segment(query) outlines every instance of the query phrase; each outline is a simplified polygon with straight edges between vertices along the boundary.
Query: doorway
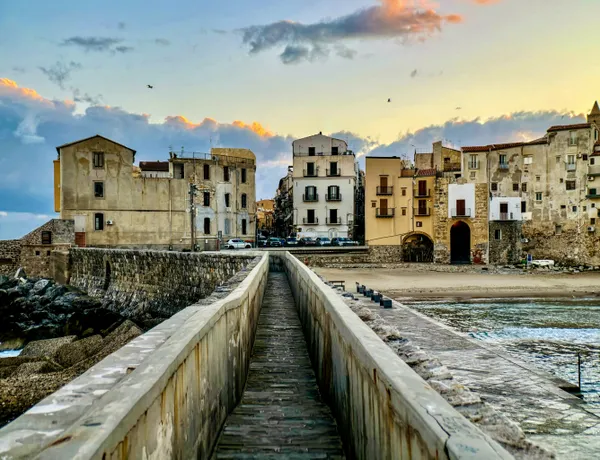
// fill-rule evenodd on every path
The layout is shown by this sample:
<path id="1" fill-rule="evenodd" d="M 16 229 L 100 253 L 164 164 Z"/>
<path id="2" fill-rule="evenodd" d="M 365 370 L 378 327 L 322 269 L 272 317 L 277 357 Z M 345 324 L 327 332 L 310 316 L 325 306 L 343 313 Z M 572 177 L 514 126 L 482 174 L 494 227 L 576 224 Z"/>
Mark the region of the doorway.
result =
<path id="1" fill-rule="evenodd" d="M 471 232 L 469 226 L 463 221 L 456 222 L 451 228 L 450 236 L 451 264 L 471 264 Z"/>

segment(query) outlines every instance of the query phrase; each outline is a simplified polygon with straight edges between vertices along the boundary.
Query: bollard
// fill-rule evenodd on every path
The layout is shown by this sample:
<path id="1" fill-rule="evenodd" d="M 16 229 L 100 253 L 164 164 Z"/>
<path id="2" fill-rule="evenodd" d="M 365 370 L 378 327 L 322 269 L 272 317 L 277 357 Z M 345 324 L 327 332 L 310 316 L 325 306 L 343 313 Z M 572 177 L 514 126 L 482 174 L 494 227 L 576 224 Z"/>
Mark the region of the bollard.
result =
<path id="1" fill-rule="evenodd" d="M 392 300 L 390 299 L 383 299 L 382 297 L 382 304 L 383 308 L 387 309 L 391 309 L 392 307 Z"/>
<path id="2" fill-rule="evenodd" d="M 362 292 L 360 290 L 361 287 L 357 281 L 356 283 L 356 289 L 357 293 L 358 293 Z"/>
<path id="3" fill-rule="evenodd" d="M 379 303 L 381 298 L 381 294 L 376 292 L 374 292 L 371 297 L 371 299 L 374 303 L 375 302 Z"/>
<path id="4" fill-rule="evenodd" d="M 371 289 L 366 289 L 364 293 L 365 298 L 366 297 L 370 297 L 369 298 L 372 296 L 373 292 L 373 290 Z"/>

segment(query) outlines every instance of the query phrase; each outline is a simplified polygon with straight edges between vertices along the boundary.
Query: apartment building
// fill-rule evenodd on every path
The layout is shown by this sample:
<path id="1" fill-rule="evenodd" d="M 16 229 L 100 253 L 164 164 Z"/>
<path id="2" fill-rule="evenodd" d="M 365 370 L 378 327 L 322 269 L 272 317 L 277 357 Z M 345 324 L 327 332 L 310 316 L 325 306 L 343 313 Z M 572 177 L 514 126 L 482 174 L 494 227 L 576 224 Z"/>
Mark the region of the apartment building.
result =
<path id="1" fill-rule="evenodd" d="M 97 135 L 57 147 L 58 159 L 54 161 L 55 175 L 55 207 L 61 218 L 74 221 L 76 243 L 80 246 L 111 247 L 142 247 L 164 249 L 194 248 L 200 250 L 213 250 L 219 248 L 221 242 L 231 238 L 254 240 L 256 221 L 255 174 L 256 156 L 248 149 L 213 148 L 210 153 L 179 154 L 171 152 L 168 162 L 142 162 L 139 168 L 134 166 L 136 151 L 102 136 Z"/>
<path id="2" fill-rule="evenodd" d="M 288 166 L 288 170 L 286 176 L 280 179 L 274 201 L 274 212 L 273 216 L 274 220 L 274 230 L 276 235 L 280 237 L 288 237 L 294 230 L 294 213 L 293 192 L 294 188 L 293 173 L 293 166 Z"/>
<path id="3" fill-rule="evenodd" d="M 349 150 L 346 141 L 326 136 L 318 134 L 293 141 L 293 218 L 294 226 L 298 234 L 316 237 L 348 237 L 354 225 L 355 211 L 355 191 L 358 175 L 358 166 L 353 152 Z"/>

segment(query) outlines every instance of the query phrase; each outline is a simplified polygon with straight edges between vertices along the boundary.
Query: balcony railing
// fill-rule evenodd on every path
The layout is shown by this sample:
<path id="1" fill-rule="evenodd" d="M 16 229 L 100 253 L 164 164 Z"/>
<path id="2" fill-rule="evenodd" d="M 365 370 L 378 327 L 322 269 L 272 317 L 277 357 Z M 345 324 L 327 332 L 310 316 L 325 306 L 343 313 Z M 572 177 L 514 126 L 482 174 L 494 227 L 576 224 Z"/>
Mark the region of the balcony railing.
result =
<path id="1" fill-rule="evenodd" d="M 309 218 L 310 217 L 306 217 L 304 218 L 303 219 L 303 224 L 314 225 L 318 224 L 319 220 L 317 217 Z"/>
<path id="2" fill-rule="evenodd" d="M 428 208 L 414 208 L 414 215 L 417 216 L 430 216 L 431 214 L 431 210 Z"/>
<path id="3" fill-rule="evenodd" d="M 303 176 L 306 177 L 316 177 L 318 176 L 319 168 L 317 167 L 310 170 L 306 170 L 308 169 L 303 170 Z"/>
<path id="4" fill-rule="evenodd" d="M 462 166 L 460 162 L 454 163 L 453 163 L 447 162 L 449 163 L 444 163 L 443 170 L 444 172 L 448 172 L 461 171 L 462 168 L 460 167 Z"/>
<path id="5" fill-rule="evenodd" d="M 328 218 L 326 220 L 327 225 L 340 225 L 342 224 L 341 217 L 339 217 L 334 219 Z"/>
<path id="6" fill-rule="evenodd" d="M 453 208 L 452 210 L 451 208 L 451 213 L 452 217 L 470 217 L 471 215 L 471 209 L 469 208 L 459 209 Z"/>
<path id="7" fill-rule="evenodd" d="M 330 177 L 338 177 L 342 174 L 341 173 L 340 169 L 327 169 L 326 172 L 327 176 Z"/>
<path id="8" fill-rule="evenodd" d="M 566 171 L 576 171 L 577 167 L 577 164 L 575 163 L 567 163 L 566 166 Z"/>
<path id="9" fill-rule="evenodd" d="M 514 215 L 512 212 L 502 212 L 501 211 L 499 220 L 502 221 L 510 221 L 515 220 Z"/>
<path id="10" fill-rule="evenodd" d="M 379 196 L 389 196 L 393 194 L 393 186 L 379 186 L 378 188 L 377 186 L 376 194 Z"/>
<path id="11" fill-rule="evenodd" d="M 420 198 L 426 198 L 431 196 L 431 191 L 430 189 L 424 190 L 417 190 L 419 189 L 415 190 L 415 197 Z"/>
<path id="12" fill-rule="evenodd" d="M 499 163 L 498 165 L 498 169 L 503 170 L 508 170 L 509 168 L 509 164 L 507 163 Z"/>
<path id="13" fill-rule="evenodd" d="M 591 193 L 591 192 L 586 195 L 586 198 L 591 199 L 596 199 L 600 198 L 600 193 L 595 192 Z"/>
<path id="14" fill-rule="evenodd" d="M 319 198 L 318 194 L 303 194 L 303 201 L 306 202 L 318 202 Z"/>
<path id="15" fill-rule="evenodd" d="M 326 195 L 326 201 L 340 201 L 342 200 L 342 196 L 339 192 L 338 194 L 330 194 Z"/>
<path id="16" fill-rule="evenodd" d="M 468 167 L 470 169 L 476 170 L 479 169 L 479 162 L 477 161 L 474 162 L 470 161 L 469 160 Z"/>
<path id="17" fill-rule="evenodd" d="M 381 218 L 391 218 L 395 216 L 395 208 L 377 208 L 376 211 L 376 217 Z"/>

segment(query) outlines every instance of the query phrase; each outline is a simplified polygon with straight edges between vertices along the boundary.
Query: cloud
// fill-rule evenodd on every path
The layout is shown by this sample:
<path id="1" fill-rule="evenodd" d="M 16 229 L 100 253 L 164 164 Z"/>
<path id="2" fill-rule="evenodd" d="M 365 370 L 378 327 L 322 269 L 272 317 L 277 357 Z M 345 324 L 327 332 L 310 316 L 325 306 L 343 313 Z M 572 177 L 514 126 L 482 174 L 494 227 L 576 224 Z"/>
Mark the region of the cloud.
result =
<path id="1" fill-rule="evenodd" d="M 3 211 L 0 211 L 0 217 L 7 217 L 8 215 L 8 213 Z"/>
<path id="2" fill-rule="evenodd" d="M 13 239 L 19 239 L 41 225 L 44 222 L 57 217 L 57 215 L 38 214 L 23 212 L 12 212 L 0 211 L 0 240 Z"/>
<path id="3" fill-rule="evenodd" d="M 26 69 L 23 67 L 16 66 L 12 68 L 13 71 L 21 74 L 26 73 Z"/>
<path id="4" fill-rule="evenodd" d="M 128 46 L 118 45 L 124 41 L 118 38 L 110 37 L 89 37 L 76 36 L 65 39 L 61 44 L 61 46 L 73 46 L 81 48 L 86 52 L 118 52 L 123 53 L 134 50 L 133 48 Z"/>
<path id="5" fill-rule="evenodd" d="M 162 46 L 168 46 L 172 43 L 170 41 L 164 38 L 159 38 L 155 39 L 155 44 Z"/>
<path id="6" fill-rule="evenodd" d="M 227 34 L 227 31 L 222 29 L 211 29 L 212 32 L 217 34 L 221 34 L 222 35 Z"/>
<path id="7" fill-rule="evenodd" d="M 241 29 L 243 43 L 248 46 L 251 54 L 255 54 L 275 48 L 283 48 L 280 58 L 284 64 L 296 63 L 302 60 L 312 61 L 318 56 L 325 57 L 329 46 L 347 41 L 361 39 L 399 39 L 406 41 L 413 39 L 422 40 L 441 30 L 444 25 L 449 23 L 453 24 L 462 22 L 462 17 L 455 14 L 443 15 L 430 8 L 422 8 L 416 5 L 416 0 L 379 0 L 380 4 L 359 10 L 347 15 L 310 24 L 305 24 L 289 21 L 280 21 L 265 25 L 255 25 Z"/>
<path id="8" fill-rule="evenodd" d="M 99 105 L 102 103 L 103 95 L 92 96 L 87 93 L 81 94 L 81 91 L 77 88 L 71 88 L 73 92 L 73 98 L 75 102 L 79 102 L 86 103 L 92 105 Z"/>
<path id="9" fill-rule="evenodd" d="M 124 30 L 126 27 L 126 23 L 124 22 L 118 22 L 117 27 L 120 30 Z"/>
<path id="10" fill-rule="evenodd" d="M 71 79 L 71 74 L 74 70 L 78 70 L 82 68 L 82 66 L 80 63 L 72 61 L 68 63 L 58 61 L 52 66 L 48 68 L 42 67 L 40 65 L 39 69 L 48 77 L 48 79 L 52 82 L 58 85 L 61 89 L 65 89 L 65 82 Z"/>

